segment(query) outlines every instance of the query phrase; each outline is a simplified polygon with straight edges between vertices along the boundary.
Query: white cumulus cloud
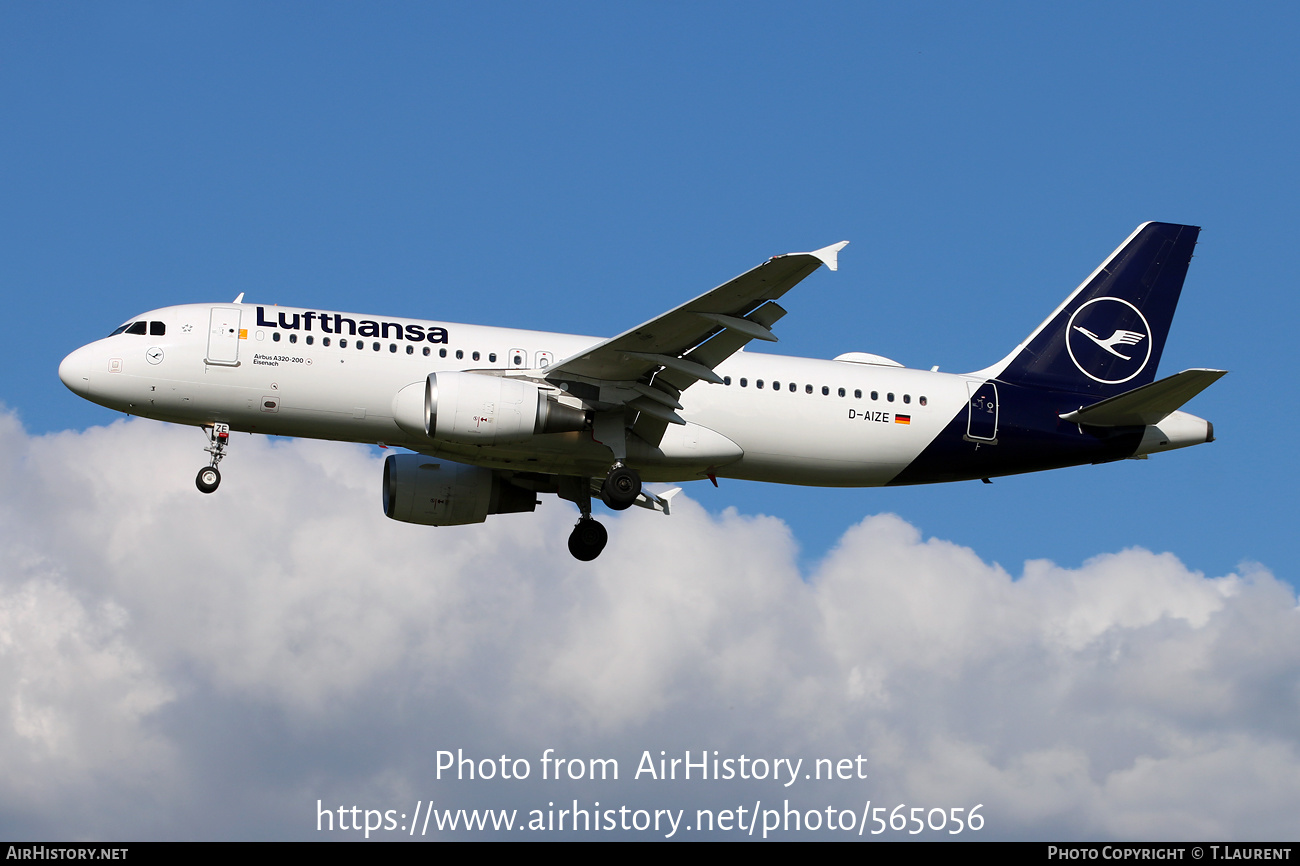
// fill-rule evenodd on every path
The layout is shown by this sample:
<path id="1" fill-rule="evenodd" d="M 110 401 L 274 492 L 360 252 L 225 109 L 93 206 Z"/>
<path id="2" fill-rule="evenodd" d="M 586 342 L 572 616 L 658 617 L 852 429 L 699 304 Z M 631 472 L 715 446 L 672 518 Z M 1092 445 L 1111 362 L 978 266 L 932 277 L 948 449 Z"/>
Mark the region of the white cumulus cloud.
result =
<path id="1" fill-rule="evenodd" d="M 316 834 L 317 803 L 405 811 L 431 797 L 448 806 L 542 808 L 555 800 L 693 810 L 762 803 L 861 811 L 865 803 L 951 808 L 983 804 L 984 837 L 1058 839 L 1289 838 L 1299 791 L 1300 627 L 1293 590 L 1259 566 L 1215 578 L 1196 573 L 1170 553 L 1106 551 L 1074 570 L 1035 560 L 1014 575 L 891 515 L 867 516 L 811 574 L 801 574 L 789 529 L 776 518 L 709 512 L 680 496 L 670 518 L 638 511 L 607 517 L 611 544 L 596 563 L 575 563 L 564 548 L 574 510 L 550 497 L 534 515 L 501 515 L 480 526 L 430 529 L 387 521 L 379 505 L 381 460 L 363 447 L 236 436 L 216 495 L 199 495 L 191 479 L 203 460 L 201 434 L 140 420 L 34 438 L 9 414 L 0 418 L 0 800 L 8 838 L 338 838 L 348 833 Z M 797 760 L 867 758 L 868 779 L 684 782 L 632 778 L 644 752 Z M 437 779 L 438 751 L 460 749 L 476 758 L 525 757 L 533 770 L 527 781 Z M 544 749 L 571 758 L 617 757 L 619 781 L 541 779 Z"/>

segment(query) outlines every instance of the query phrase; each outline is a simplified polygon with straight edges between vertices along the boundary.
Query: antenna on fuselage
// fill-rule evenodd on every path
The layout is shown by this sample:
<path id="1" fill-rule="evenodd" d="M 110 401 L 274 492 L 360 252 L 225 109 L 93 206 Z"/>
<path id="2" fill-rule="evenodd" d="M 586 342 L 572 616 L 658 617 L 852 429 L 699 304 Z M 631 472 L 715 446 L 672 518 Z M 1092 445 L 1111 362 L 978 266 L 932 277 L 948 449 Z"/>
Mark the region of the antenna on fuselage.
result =
<path id="1" fill-rule="evenodd" d="M 243 302 L 244 294 L 246 293 L 242 292 L 233 300 L 233 304 L 239 304 Z"/>

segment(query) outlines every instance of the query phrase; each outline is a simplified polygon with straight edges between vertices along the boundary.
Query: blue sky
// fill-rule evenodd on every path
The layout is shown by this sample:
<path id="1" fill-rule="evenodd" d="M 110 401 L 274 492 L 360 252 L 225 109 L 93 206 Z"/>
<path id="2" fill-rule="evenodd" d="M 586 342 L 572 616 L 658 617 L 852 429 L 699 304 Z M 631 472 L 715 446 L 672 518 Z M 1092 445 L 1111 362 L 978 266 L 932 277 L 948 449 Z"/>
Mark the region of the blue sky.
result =
<path id="1" fill-rule="evenodd" d="M 37 432 L 106 422 L 108 414 L 59 388 L 53 374 L 62 355 L 145 308 L 248 294 L 249 299 L 606 335 L 616 333 L 777 254 L 850 239 L 839 274 L 820 273 L 793 296 L 777 352 L 827 356 L 854 349 L 881 353 L 909 365 L 973 370 L 1003 356 L 1138 223 L 1153 218 L 1205 227 L 1161 372 L 1215 365 L 1233 372 L 1190 408 L 1215 422 L 1218 444 L 1154 461 L 1000 482 L 992 489 L 832 492 L 733 486 L 697 494 L 712 509 L 734 504 L 790 519 L 809 554 L 817 557 L 861 514 L 892 509 L 941 536 L 981 542 L 1001 562 L 1046 555 L 1077 561 L 1096 551 L 1137 544 L 1175 550 L 1204 570 L 1226 569 L 1249 557 L 1281 568 L 1296 561 L 1297 545 L 1272 519 L 1297 481 L 1284 436 L 1297 415 L 1270 373 L 1294 360 L 1289 331 L 1297 306 L 1286 263 L 1296 193 L 1293 31 L 1281 5 L 1236 10 L 1156 4 L 1045 9 L 1033 4 L 1003 7 L 737 4 L 395 6 L 363 12 L 346 5 L 113 6 L 18 5 L 6 9 L 0 70 L 6 277 L 16 321 L 60 324 L 16 329 L 3 399 Z M 1090 504 L 1064 514 L 1043 502 L 1081 496 Z"/>
<path id="2" fill-rule="evenodd" d="M 601 335 L 618 333 L 780 253 L 850 240 L 837 273 L 818 272 L 788 297 L 775 352 L 826 357 L 857 349 L 952 372 L 978 369 L 1004 356 L 1141 221 L 1160 220 L 1204 227 L 1159 372 L 1209 365 L 1232 371 L 1187 408 L 1213 421 L 1219 442 L 1150 459 L 979 483 L 892 490 L 814 490 L 731 482 L 687 488 L 709 514 L 772 515 L 793 534 L 798 569 L 807 577 L 864 517 L 887 512 L 1020 575 L 1026 560 L 1047 559 L 1067 569 L 1130 547 L 1175 554 L 1193 573 L 1221 576 L 1256 561 L 1294 587 L 1298 547 L 1290 519 L 1299 472 L 1288 432 L 1300 423 L 1290 384 L 1297 307 L 1291 251 L 1297 226 L 1296 12 L 1284 4 L 957 4 L 775 3 L 533 4 L 52 4 L 6 4 L 0 14 L 0 258 L 11 325 L 1 399 L 33 436 L 107 425 L 115 416 L 70 394 L 56 379 L 59 359 L 139 312 L 176 303 L 247 300 Z M 157 490 L 193 489 L 189 470 L 153 477 Z M 238 474 L 237 447 L 222 472 Z"/>

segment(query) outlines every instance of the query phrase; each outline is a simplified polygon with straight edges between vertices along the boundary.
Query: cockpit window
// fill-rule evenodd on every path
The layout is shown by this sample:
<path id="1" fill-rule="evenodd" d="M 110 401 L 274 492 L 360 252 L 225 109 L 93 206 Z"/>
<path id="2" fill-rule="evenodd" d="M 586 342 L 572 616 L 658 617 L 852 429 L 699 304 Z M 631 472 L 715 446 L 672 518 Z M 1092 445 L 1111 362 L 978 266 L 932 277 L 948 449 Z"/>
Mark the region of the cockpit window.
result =
<path id="1" fill-rule="evenodd" d="M 125 333 L 136 335 L 166 336 L 166 326 L 164 322 L 156 321 L 138 321 L 125 324 L 117 328 L 109 335 L 110 337 Z"/>

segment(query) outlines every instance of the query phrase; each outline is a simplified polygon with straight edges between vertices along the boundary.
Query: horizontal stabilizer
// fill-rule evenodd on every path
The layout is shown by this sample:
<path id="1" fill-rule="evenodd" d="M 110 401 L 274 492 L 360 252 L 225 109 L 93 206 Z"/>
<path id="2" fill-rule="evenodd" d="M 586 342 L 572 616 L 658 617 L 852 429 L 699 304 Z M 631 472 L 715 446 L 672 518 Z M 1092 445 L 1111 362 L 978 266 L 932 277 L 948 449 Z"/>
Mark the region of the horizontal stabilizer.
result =
<path id="1" fill-rule="evenodd" d="M 683 491 L 681 487 L 674 487 L 663 493 L 655 494 L 645 487 L 633 502 L 636 506 L 667 515 L 671 514 L 671 500 Z M 604 479 L 595 478 L 589 479 L 591 494 L 596 497 L 600 496 L 601 486 Z"/>
<path id="2" fill-rule="evenodd" d="M 1203 369 L 1190 369 L 1134 389 L 1084 408 L 1060 415 L 1063 420 L 1083 425 L 1106 427 L 1156 425 L 1227 373 L 1223 370 Z"/>
<path id="3" fill-rule="evenodd" d="M 642 493 L 635 502 L 636 505 L 655 511 L 659 511 L 666 515 L 670 514 L 671 502 L 673 498 L 683 491 L 681 487 L 675 487 L 665 492 L 657 495 L 643 489 Z"/>

